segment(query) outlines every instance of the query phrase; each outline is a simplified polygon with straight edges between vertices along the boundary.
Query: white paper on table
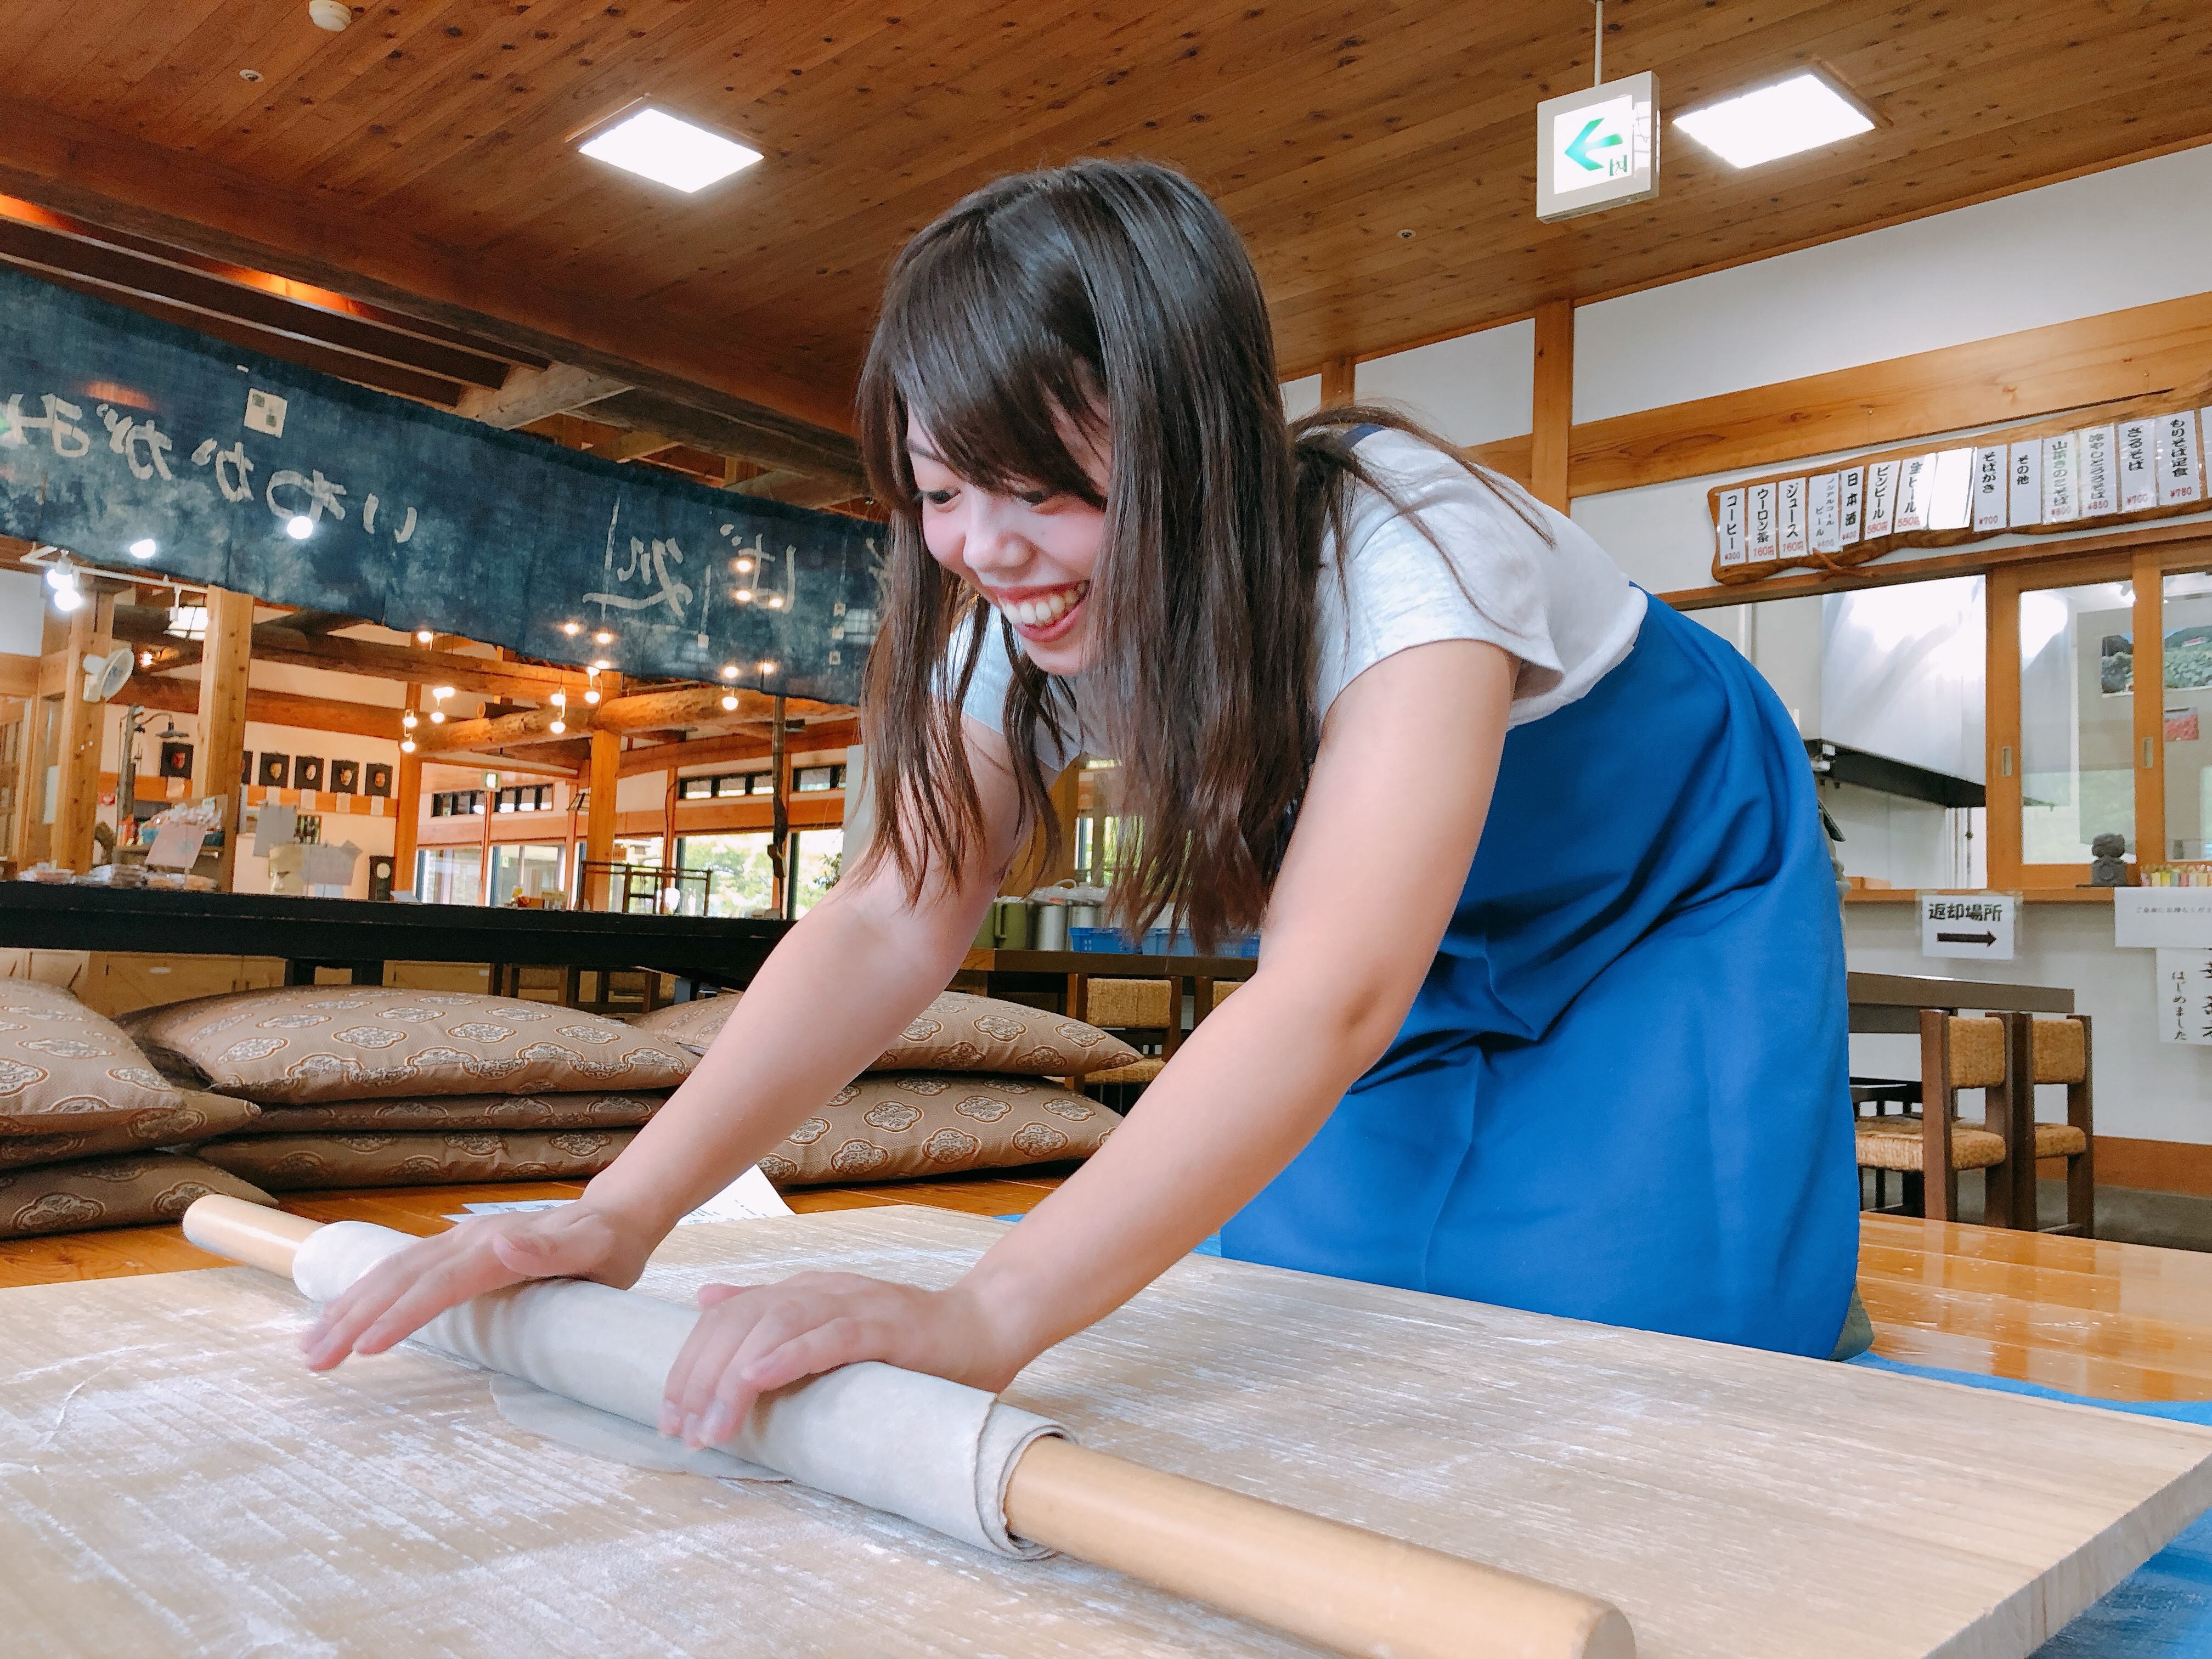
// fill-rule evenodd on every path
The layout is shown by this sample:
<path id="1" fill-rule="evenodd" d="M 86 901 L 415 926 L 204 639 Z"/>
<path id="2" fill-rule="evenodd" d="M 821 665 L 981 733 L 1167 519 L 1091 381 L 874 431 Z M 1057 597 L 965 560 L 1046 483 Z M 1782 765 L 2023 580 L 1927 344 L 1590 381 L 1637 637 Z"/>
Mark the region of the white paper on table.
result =
<path id="1" fill-rule="evenodd" d="M 316 843 L 305 846 L 302 878 L 311 885 L 343 886 L 350 882 L 361 848 L 349 842 L 337 846 Z"/>
<path id="2" fill-rule="evenodd" d="M 188 870 L 195 862 L 210 831 L 203 827 L 186 824 L 165 824 L 159 829 L 145 860 L 149 867 Z"/>
<path id="3" fill-rule="evenodd" d="M 255 856 L 266 857 L 275 846 L 296 842 L 298 811 L 292 805 L 265 805 L 258 809 L 252 852 Z"/>
<path id="4" fill-rule="evenodd" d="M 2155 422 L 2148 418 L 2119 422 L 2116 428 L 2119 502 L 2119 511 L 2131 513 L 2151 509 L 2158 504 Z"/>
<path id="5" fill-rule="evenodd" d="M 2156 1013 L 2160 1042 L 2212 1047 L 2212 950 L 2161 948 L 2156 951 L 2157 978 Z"/>

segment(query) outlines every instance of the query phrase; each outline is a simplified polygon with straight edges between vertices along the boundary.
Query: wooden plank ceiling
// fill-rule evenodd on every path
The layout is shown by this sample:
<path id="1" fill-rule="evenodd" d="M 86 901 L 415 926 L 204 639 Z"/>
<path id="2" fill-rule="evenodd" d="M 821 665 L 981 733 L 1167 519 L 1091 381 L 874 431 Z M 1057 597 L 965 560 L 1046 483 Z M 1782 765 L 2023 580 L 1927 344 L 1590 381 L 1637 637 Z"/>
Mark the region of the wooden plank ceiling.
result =
<path id="1" fill-rule="evenodd" d="M 2185 145 L 2212 137 L 2212 10 L 2197 0 L 2008 0 L 2007 4 L 1879 0 L 1614 0 L 1607 9 L 1608 74 L 1656 70 L 1667 107 L 1680 110 L 1812 64 L 1833 72 L 1881 118 L 1876 131 L 1813 154 L 1737 173 L 1670 129 L 1657 200 L 1548 228 L 1533 222 L 1533 105 L 1589 81 L 1591 9 L 1583 0 L 1512 5 L 1218 0 L 1092 4 L 824 0 L 378 0 L 339 35 L 313 28 L 301 0 L 9 0 L 0 41 L 0 191 L 100 225 L 303 280 L 423 322 L 397 366 L 464 386 L 486 368 L 565 360 L 647 388 L 703 388 L 736 411 L 773 410 L 825 428 L 841 426 L 886 263 L 909 234 L 965 191 L 1004 171 L 1091 154 L 1151 155 L 1182 166 L 1214 192 L 1253 245 L 1273 307 L 1286 374 L 1523 315 L 1545 299 L 1612 295 Z M 694 198 L 676 196 L 576 155 L 574 135 L 641 97 L 751 141 L 768 160 Z"/>

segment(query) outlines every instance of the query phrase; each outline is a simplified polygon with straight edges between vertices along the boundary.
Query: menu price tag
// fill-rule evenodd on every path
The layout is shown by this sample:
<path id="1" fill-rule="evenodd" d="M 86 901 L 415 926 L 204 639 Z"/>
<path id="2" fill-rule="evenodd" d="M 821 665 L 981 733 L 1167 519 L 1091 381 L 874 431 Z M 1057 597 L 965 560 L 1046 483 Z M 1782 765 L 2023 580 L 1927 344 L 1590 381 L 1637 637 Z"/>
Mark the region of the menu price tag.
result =
<path id="1" fill-rule="evenodd" d="M 1747 548 L 1744 520 L 1746 491 L 1739 488 L 1719 493 L 1716 528 L 1718 562 L 1723 568 L 1739 566 L 1747 562 Z"/>
<path id="2" fill-rule="evenodd" d="M 2120 422 L 2117 428 L 2120 511 L 2132 514 L 2154 508 L 2158 505 L 2158 492 L 2156 422 L 2147 418 Z"/>
<path id="3" fill-rule="evenodd" d="M 1779 524 L 1778 542 L 1781 557 L 1802 557 L 1808 550 L 1807 499 L 1807 479 L 1801 477 L 1782 481 L 1778 487 L 1779 506 Z"/>
<path id="4" fill-rule="evenodd" d="M 1778 531 L 1776 484 L 1770 483 L 1751 487 L 1747 493 L 1747 521 L 1748 528 L 1748 562 L 1753 563 L 1771 562 L 1778 558 Z"/>
<path id="5" fill-rule="evenodd" d="M 1841 478 L 1837 473 L 1817 476 L 1810 481 L 1810 545 L 1813 552 L 1832 554 L 1841 550 Z"/>
<path id="6" fill-rule="evenodd" d="M 2080 436 L 2080 492 L 2081 517 L 2107 516 L 2118 512 L 2119 496 L 2114 428 L 2108 424 L 2083 428 Z"/>
<path id="7" fill-rule="evenodd" d="M 1838 524 L 1839 539 L 1844 546 L 1852 545 L 1862 539 L 1864 532 L 1863 523 L 1864 467 L 1848 468 L 1838 474 L 1839 505 Z"/>
<path id="8" fill-rule="evenodd" d="M 1923 892 L 1917 895 L 1921 931 L 1921 954 L 1927 957 L 2009 961 L 2014 959 L 2018 898 L 2014 894 L 1990 892 L 1953 894 Z"/>
<path id="9" fill-rule="evenodd" d="M 2030 526 L 2042 522 L 2042 441 L 2029 440 L 2013 443 L 2009 447 L 2008 524 L 2014 528 Z"/>
<path id="10" fill-rule="evenodd" d="M 1934 456 L 1912 457 L 1904 461 L 1897 491 L 1897 503 L 1892 527 L 1895 533 L 1907 533 L 1927 529 L 1927 501 L 1934 474 Z"/>
<path id="11" fill-rule="evenodd" d="M 1974 451 L 1965 447 L 1938 453 L 1934 456 L 1926 489 L 1925 520 L 1928 529 L 1937 531 L 1965 530 L 1970 524 L 1974 505 Z"/>
<path id="12" fill-rule="evenodd" d="M 2044 440 L 2044 482 L 2042 523 L 2061 523 L 2076 521 L 2081 516 L 2078 485 L 2079 434 L 2069 433 L 2051 435 Z"/>
<path id="13" fill-rule="evenodd" d="M 1978 532 L 1996 532 L 2007 527 L 2006 450 L 2002 446 L 1979 448 L 1974 452 L 1972 516 L 1972 527 Z"/>
<path id="14" fill-rule="evenodd" d="M 2189 504 L 2203 498 L 2197 414 L 2191 410 L 2181 410 L 2159 418 L 2160 505 Z"/>
<path id="15" fill-rule="evenodd" d="M 1868 468 L 1865 514 L 1865 536 L 1869 539 L 1881 538 L 1893 534 L 1900 463 L 1897 461 L 1878 462 Z"/>

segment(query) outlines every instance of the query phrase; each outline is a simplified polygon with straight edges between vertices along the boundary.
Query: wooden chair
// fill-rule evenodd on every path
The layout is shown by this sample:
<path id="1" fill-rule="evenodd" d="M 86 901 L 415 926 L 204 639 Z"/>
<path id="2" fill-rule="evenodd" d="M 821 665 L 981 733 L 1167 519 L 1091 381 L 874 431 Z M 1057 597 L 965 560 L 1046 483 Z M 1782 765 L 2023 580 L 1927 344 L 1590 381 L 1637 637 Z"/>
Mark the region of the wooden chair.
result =
<path id="1" fill-rule="evenodd" d="M 1106 1103 L 1121 1107 L 1160 1073 L 1180 1041 L 1180 1010 L 1175 1007 L 1176 984 L 1171 981 L 1082 976 L 1072 989 L 1072 1016 L 1112 1032 L 1147 1053 L 1139 1060 L 1111 1070 L 1087 1073 L 1083 1079 L 1084 1091 L 1116 1091 Z"/>
<path id="2" fill-rule="evenodd" d="M 2006 1133 L 2014 1115 L 2006 1023 L 1996 1018 L 1961 1018 L 1937 1010 L 1922 1011 L 1923 1083 L 1893 1085 L 1890 1098 L 1917 1099 L 1921 1110 L 1856 1119 L 1859 1168 L 1903 1173 L 1903 1201 L 1894 1212 L 1923 1214 L 1929 1219 L 1954 1220 L 1958 1211 L 1958 1173 L 1970 1168 L 1987 1170 L 1984 1222 L 1996 1226 L 2014 1226 L 2016 1183 L 2006 1171 L 2011 1143 Z M 1985 1090 L 1988 1106 L 1984 1127 L 1957 1121 L 1957 1094 L 1973 1087 Z M 1929 1090 L 1938 1096 L 1930 1109 Z"/>
<path id="3" fill-rule="evenodd" d="M 2013 1012 L 2001 1017 L 2007 1030 L 2008 1065 L 2013 1075 L 2033 1079 L 2014 1097 L 2008 1143 L 2033 1145 L 2033 1158 L 2021 1160 L 2012 1171 L 2014 1213 L 2027 1218 L 2021 1224 L 2040 1231 L 2094 1237 L 2094 1101 L 2090 1020 L 2087 1016 L 2036 1017 Z M 2040 1228 L 2036 1203 L 2036 1160 L 2063 1158 L 2066 1186 L 2066 1218 L 2048 1228 Z M 2033 1086 L 2037 1085 L 2062 1085 L 2067 1089 L 2067 1121 L 2063 1123 L 2035 1121 Z"/>

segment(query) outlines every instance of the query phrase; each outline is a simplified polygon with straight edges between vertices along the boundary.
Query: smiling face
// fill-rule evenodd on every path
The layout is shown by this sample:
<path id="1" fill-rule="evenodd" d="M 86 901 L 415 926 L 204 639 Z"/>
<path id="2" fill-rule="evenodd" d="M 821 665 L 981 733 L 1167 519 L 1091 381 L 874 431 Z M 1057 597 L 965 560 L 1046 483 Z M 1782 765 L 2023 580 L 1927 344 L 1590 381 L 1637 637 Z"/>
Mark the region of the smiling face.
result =
<path id="1" fill-rule="evenodd" d="M 975 589 L 1012 624 L 1031 660 L 1051 675 L 1073 676 L 1090 665 L 1095 640 L 1089 596 L 1104 532 L 1105 510 L 1075 495 L 1040 489 L 1000 494 L 961 478 L 939 455 L 925 430 L 909 421 L 907 448 L 916 489 L 919 519 L 927 551 L 938 564 Z M 1070 428 L 1062 434 L 1103 499 L 1111 457 L 1103 447 Z"/>

